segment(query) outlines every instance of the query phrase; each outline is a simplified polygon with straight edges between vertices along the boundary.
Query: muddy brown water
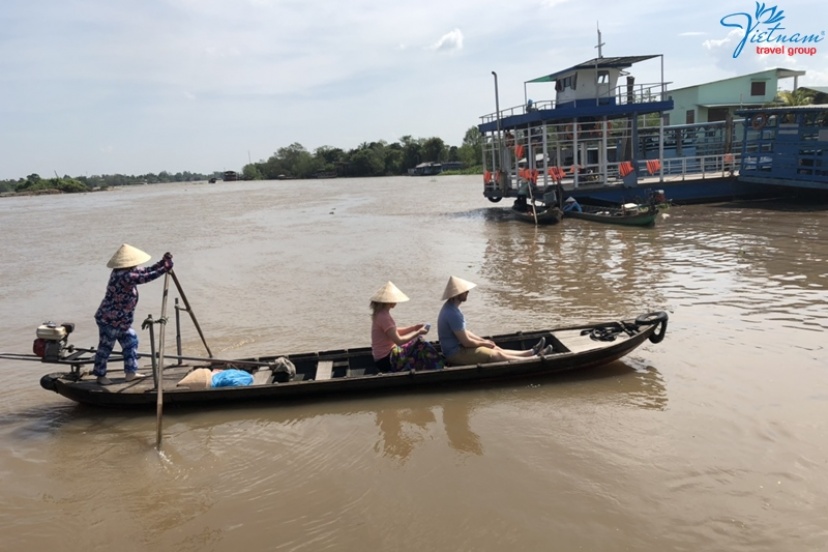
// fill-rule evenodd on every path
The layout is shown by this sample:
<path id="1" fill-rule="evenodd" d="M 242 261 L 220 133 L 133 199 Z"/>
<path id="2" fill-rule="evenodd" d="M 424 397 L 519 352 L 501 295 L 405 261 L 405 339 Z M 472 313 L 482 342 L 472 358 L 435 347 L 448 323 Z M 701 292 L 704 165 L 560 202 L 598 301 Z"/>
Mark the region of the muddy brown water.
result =
<path id="1" fill-rule="evenodd" d="M 53 369 L 37 363 L 0 361 L 4 384 L 0 388 L 1 550 L 306 551 L 329 550 L 636 550 L 804 551 L 828 548 L 828 383 L 827 356 L 828 210 L 808 205 L 726 204 L 671 208 L 654 229 L 617 228 L 576 220 L 545 228 L 504 220 L 505 205 L 485 201 L 479 177 L 404 178 L 157 185 L 80 195 L 0 199 L 0 352 L 27 352 L 41 321 L 75 322 L 74 345 L 96 345 L 95 313 L 109 272 L 104 264 L 122 241 L 153 253 L 174 252 L 177 274 L 215 356 L 228 357 L 368 345 L 370 294 L 390 278 L 412 299 L 394 310 L 398 323 L 435 322 L 444 285 L 451 273 L 478 283 L 464 309 L 472 331 L 489 334 L 669 311 L 670 324 L 664 342 L 645 345 L 621 361 L 589 373 L 433 392 L 226 409 L 210 407 L 165 411 L 163 451 L 155 451 L 156 412 L 114 412 L 79 406 L 39 387 L 39 377 Z M 160 313 L 162 283 L 141 285 L 136 320 Z M 184 351 L 203 355 L 197 333 L 184 319 Z"/>

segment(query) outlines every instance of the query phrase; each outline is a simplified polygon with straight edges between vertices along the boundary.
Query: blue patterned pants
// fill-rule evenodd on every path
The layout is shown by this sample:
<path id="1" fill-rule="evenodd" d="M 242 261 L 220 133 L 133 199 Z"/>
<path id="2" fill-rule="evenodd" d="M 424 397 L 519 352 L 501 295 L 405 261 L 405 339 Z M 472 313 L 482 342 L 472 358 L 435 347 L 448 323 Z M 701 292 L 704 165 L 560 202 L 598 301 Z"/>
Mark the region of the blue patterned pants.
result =
<path id="1" fill-rule="evenodd" d="M 107 371 L 107 361 L 112 352 L 113 347 L 117 340 L 120 344 L 122 349 L 124 362 L 124 371 L 127 373 L 136 372 L 138 368 L 137 354 L 138 342 L 138 337 L 134 329 L 123 330 L 104 324 L 98 323 L 99 331 L 99 344 L 95 355 L 94 368 L 92 373 L 96 376 L 105 376 Z"/>

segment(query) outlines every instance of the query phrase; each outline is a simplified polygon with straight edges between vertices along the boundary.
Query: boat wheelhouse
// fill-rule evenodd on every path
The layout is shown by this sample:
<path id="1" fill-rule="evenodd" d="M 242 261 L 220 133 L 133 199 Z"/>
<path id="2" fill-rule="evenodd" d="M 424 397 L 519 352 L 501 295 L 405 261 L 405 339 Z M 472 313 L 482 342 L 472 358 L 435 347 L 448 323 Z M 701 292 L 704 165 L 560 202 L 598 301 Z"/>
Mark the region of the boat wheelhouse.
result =
<path id="1" fill-rule="evenodd" d="M 637 183 L 639 161 L 646 158 L 640 147 L 643 129 L 657 129 L 659 155 L 645 164 L 650 174 L 661 174 L 664 139 L 663 113 L 673 108 L 673 101 L 666 97 L 666 85 L 663 74 L 663 55 L 604 57 L 600 56 L 569 68 L 527 81 L 523 85 L 546 85 L 555 91 L 555 100 L 533 101 L 527 98 L 523 105 L 500 110 L 497 94 L 497 76 L 495 72 L 496 112 L 482 117 L 478 128 L 483 136 L 484 196 L 496 203 L 503 198 L 529 194 L 534 199 L 549 204 L 562 202 L 560 187 L 577 188 L 581 185 L 619 183 L 629 187 Z M 659 82 L 639 84 L 628 70 L 634 65 L 653 60 L 660 61 Z"/>

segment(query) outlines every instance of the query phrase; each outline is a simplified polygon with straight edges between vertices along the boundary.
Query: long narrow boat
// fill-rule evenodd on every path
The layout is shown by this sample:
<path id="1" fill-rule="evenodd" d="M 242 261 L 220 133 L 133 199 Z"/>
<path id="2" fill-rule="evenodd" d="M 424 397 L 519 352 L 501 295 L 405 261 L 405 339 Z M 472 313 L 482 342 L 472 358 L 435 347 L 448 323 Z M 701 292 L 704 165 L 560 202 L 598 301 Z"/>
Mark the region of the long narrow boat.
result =
<path id="1" fill-rule="evenodd" d="M 205 403 L 218 407 L 246 401 L 264 401 L 277 405 L 291 399 L 323 400 L 333 396 L 350 396 L 362 393 L 442 387 L 451 384 L 497 380 L 511 381 L 518 377 L 541 376 L 567 371 L 588 369 L 607 364 L 626 355 L 647 341 L 658 343 L 664 338 L 669 317 L 663 312 L 653 312 L 628 320 L 612 320 L 598 323 L 494 336 L 493 340 L 503 348 L 528 349 L 542 337 L 553 347 L 554 353 L 525 360 L 474 365 L 450 366 L 440 370 L 378 373 L 373 362 L 370 347 L 260 357 L 223 361 L 190 357 L 171 357 L 174 361 L 193 360 L 201 363 L 166 365 L 162 372 L 163 402 L 170 405 Z M 40 382 L 42 387 L 79 403 L 114 408 L 156 406 L 157 394 L 153 376 L 126 382 L 123 377 L 112 376 L 112 385 L 103 386 L 84 368 L 94 361 L 94 349 L 78 349 L 66 344 L 66 335 L 60 335 L 45 347 L 42 355 L 3 353 L 0 357 L 9 360 L 30 360 L 61 365 L 64 370 L 43 376 Z M 182 380 L 202 368 L 213 370 L 234 368 L 252 374 L 252 384 L 232 387 L 210 387 L 181 385 Z M 295 368 L 295 375 L 288 379 L 282 369 L 287 359 Z M 113 368 L 118 360 L 117 355 L 109 358 Z"/>
<path id="2" fill-rule="evenodd" d="M 657 205 L 634 205 L 618 207 L 609 207 L 578 204 L 580 209 L 564 209 L 564 217 L 618 225 L 631 226 L 653 226 L 660 211 Z"/>

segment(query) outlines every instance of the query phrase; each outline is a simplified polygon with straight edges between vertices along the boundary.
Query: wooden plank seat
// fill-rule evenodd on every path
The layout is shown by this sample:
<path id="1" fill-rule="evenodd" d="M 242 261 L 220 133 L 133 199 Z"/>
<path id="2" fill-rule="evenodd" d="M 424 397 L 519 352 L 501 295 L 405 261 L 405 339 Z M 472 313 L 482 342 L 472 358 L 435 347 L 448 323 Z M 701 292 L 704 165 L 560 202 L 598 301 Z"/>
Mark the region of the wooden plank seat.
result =
<path id="1" fill-rule="evenodd" d="M 316 373 L 314 378 L 316 381 L 325 380 L 331 379 L 333 370 L 333 361 L 318 361 Z"/>
<path id="2" fill-rule="evenodd" d="M 273 379 L 273 372 L 269 366 L 261 366 L 253 375 L 253 381 L 252 385 L 263 385 L 272 383 Z"/>

